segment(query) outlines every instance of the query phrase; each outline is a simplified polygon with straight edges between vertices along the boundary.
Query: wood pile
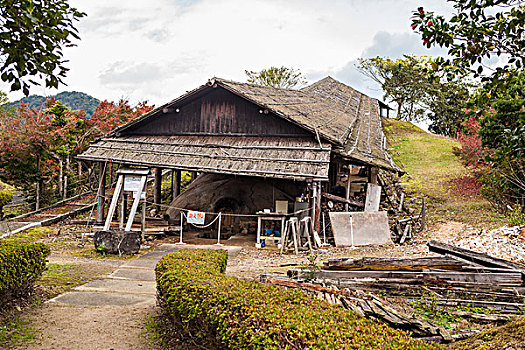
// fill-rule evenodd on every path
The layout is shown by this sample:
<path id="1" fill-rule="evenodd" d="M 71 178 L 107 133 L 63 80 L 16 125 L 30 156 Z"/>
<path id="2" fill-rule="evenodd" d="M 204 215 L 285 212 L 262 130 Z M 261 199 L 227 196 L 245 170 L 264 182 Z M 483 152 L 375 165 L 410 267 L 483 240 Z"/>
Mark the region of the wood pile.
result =
<path id="1" fill-rule="evenodd" d="M 394 174 L 382 171 L 378 177 L 378 181 L 382 188 L 382 200 L 381 205 L 382 209 L 387 211 L 389 215 L 389 222 L 392 234 L 392 238 L 395 243 L 403 244 L 414 236 L 417 232 L 421 232 L 425 228 L 426 214 L 426 198 L 410 198 L 407 196 L 402 183 L 399 182 L 399 178 Z"/>
<path id="2" fill-rule="evenodd" d="M 312 266 L 301 269 L 295 268 L 288 270 L 287 277 L 280 275 L 261 275 L 262 282 L 289 288 L 298 288 L 332 304 L 337 304 L 363 316 L 381 321 L 391 326 L 412 332 L 413 336 L 432 341 L 449 342 L 464 338 L 475 332 L 463 329 L 456 335 L 437 323 L 415 311 L 415 305 L 425 308 L 432 308 L 436 314 L 449 315 L 452 319 L 467 320 L 476 324 L 502 324 L 525 313 L 525 266 L 435 241 L 428 242 L 430 251 L 441 254 L 441 256 L 410 259 L 365 257 L 361 258 L 336 258 L 327 260 L 320 268 Z"/>

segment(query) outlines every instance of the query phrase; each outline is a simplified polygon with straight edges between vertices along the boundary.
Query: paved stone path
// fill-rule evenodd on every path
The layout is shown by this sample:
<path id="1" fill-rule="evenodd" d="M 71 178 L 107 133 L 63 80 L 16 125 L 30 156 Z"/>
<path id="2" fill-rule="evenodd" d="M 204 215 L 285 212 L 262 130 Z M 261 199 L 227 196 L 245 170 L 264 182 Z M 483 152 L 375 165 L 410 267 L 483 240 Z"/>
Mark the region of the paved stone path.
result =
<path id="1" fill-rule="evenodd" d="M 186 248 L 193 249 L 197 248 L 206 249 L 227 249 L 231 257 L 240 253 L 241 247 L 223 246 L 208 246 L 164 244 L 152 251 L 125 263 L 105 278 L 89 282 L 70 291 L 60 295 L 46 302 L 39 312 L 41 336 L 32 344 L 28 344 L 27 349 L 84 349 L 89 350 L 108 349 L 148 349 L 145 340 L 140 340 L 139 335 L 144 326 L 148 314 L 152 312 L 156 306 L 156 288 L 154 268 L 161 257 L 173 251 Z"/>

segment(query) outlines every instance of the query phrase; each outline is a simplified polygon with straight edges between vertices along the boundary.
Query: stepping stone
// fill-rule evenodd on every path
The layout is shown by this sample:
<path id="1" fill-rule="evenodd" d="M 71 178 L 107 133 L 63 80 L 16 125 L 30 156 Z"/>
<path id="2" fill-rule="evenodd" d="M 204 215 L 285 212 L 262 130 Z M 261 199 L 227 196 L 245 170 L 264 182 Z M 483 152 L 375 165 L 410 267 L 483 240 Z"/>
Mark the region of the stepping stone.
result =
<path id="1" fill-rule="evenodd" d="M 157 261 L 161 259 L 164 256 L 170 253 L 171 252 L 163 251 L 154 251 L 146 253 L 145 254 L 137 258 L 140 259 L 156 259 Z"/>
<path id="2" fill-rule="evenodd" d="M 142 259 L 138 258 L 129 261 L 121 266 L 123 268 L 139 268 L 154 269 L 159 260 L 154 259 Z"/>
<path id="3" fill-rule="evenodd" d="M 129 294 L 108 293 L 100 292 L 67 292 L 47 301 L 47 303 L 54 303 L 75 306 L 146 306 L 155 305 L 156 301 L 155 297 L 147 295 Z"/>
<path id="4" fill-rule="evenodd" d="M 156 294 L 156 283 L 148 281 L 137 281 L 118 279 L 105 279 L 103 280 L 97 280 L 89 282 L 73 289 L 80 291 L 92 291 L 113 292 L 135 294 L 149 294 L 155 296 Z"/>
<path id="5" fill-rule="evenodd" d="M 150 270 L 133 268 L 122 268 L 115 271 L 109 275 L 109 278 L 122 279 L 136 280 L 143 281 L 155 281 L 155 274 L 154 270 Z"/>
<path id="6" fill-rule="evenodd" d="M 222 245 L 224 246 L 210 245 L 192 245 L 188 244 L 184 245 L 170 244 L 162 244 L 154 250 L 159 251 L 171 252 L 183 249 L 194 249 L 217 250 L 227 250 L 229 257 L 232 257 L 238 255 L 242 248 L 237 246 L 230 246 Z"/>

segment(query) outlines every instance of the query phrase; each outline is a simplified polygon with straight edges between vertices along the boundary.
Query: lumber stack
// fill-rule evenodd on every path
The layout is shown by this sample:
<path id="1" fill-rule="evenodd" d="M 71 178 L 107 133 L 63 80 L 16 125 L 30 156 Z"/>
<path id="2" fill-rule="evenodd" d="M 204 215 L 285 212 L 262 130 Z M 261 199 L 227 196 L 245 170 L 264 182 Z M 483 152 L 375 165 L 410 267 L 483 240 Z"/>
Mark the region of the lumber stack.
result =
<path id="1" fill-rule="evenodd" d="M 525 294 L 525 266 L 520 264 L 438 242 L 432 241 L 428 243 L 430 251 L 441 254 L 440 256 L 410 259 L 404 258 L 381 258 L 373 257 L 328 259 L 320 268 L 310 267 L 289 269 L 286 277 L 281 275 L 264 275 L 260 277 L 263 282 L 290 288 L 298 288 L 330 303 L 339 305 L 365 317 L 377 319 L 393 327 L 410 331 L 415 336 L 435 341 L 448 342 L 463 338 L 469 332 L 454 335 L 442 327 L 401 306 L 403 302 L 407 305 L 418 303 L 431 303 L 433 307 L 448 315 L 480 324 L 502 324 L 525 313 L 525 304 L 523 299 Z"/>

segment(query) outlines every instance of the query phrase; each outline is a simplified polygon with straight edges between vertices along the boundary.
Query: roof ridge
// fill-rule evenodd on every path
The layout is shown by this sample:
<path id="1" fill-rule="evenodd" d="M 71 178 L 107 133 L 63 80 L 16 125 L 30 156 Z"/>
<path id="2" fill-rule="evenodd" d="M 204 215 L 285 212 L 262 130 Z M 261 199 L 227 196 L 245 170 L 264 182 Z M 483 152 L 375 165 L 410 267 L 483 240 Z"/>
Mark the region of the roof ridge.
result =
<path id="1" fill-rule="evenodd" d="M 299 92 L 303 90 L 302 89 L 283 88 L 266 85 L 262 85 L 253 83 L 245 82 L 239 82 L 231 80 L 221 78 L 217 77 L 212 77 L 214 78 L 209 79 L 208 83 L 213 84 L 213 82 L 218 82 L 228 84 L 237 84 L 250 86 L 262 88 L 275 89 L 275 90 Z"/>

